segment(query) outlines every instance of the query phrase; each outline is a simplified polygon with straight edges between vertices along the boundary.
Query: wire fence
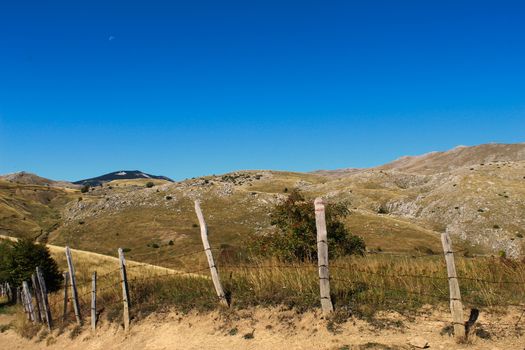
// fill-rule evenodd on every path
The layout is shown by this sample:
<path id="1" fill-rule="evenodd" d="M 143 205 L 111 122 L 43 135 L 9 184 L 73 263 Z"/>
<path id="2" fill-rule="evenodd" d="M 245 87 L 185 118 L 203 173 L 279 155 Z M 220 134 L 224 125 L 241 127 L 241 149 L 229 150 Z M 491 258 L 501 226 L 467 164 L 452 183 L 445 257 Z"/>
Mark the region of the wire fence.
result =
<path id="1" fill-rule="evenodd" d="M 104 272 L 97 276 L 96 301 L 96 311 L 98 316 L 104 309 L 108 316 L 118 313 L 123 303 L 131 306 L 131 311 L 135 316 L 147 308 L 156 309 L 173 306 L 191 308 L 215 308 L 222 296 L 217 283 L 223 291 L 229 305 L 240 307 L 258 305 L 277 305 L 282 304 L 302 309 L 315 308 L 320 304 L 319 295 L 320 281 L 325 280 L 330 282 L 330 298 L 336 308 L 348 308 L 354 312 L 365 307 L 375 310 L 388 310 L 411 313 L 426 304 L 445 306 L 453 300 L 461 300 L 470 308 L 481 309 L 491 307 L 516 307 L 525 310 L 525 263 L 485 257 L 460 257 L 456 259 L 457 276 L 451 274 L 442 256 L 430 255 L 408 255 L 388 253 L 339 258 L 321 266 L 315 261 L 283 261 L 270 258 L 253 260 L 245 257 L 225 254 L 235 238 L 205 249 L 201 247 L 176 254 L 165 251 L 157 251 L 129 254 L 136 260 L 127 262 L 124 269 L 122 260 L 115 260 L 115 266 L 97 265 Z M 80 273 L 77 269 L 76 284 L 79 313 L 84 316 L 91 310 L 93 297 L 91 274 L 95 267 L 83 266 Z M 73 321 L 71 303 L 75 302 L 73 294 L 64 289 L 50 295 L 49 305 L 53 315 L 64 315 L 65 322 Z M 460 297 L 453 297 L 451 279 L 458 280 Z M 451 319 L 438 319 L 431 315 L 427 321 L 452 323 Z M 519 328 L 523 313 L 511 326 Z M 214 269 L 218 269 L 218 276 L 213 275 Z M 218 253 L 217 259 L 213 260 L 213 253 Z"/>

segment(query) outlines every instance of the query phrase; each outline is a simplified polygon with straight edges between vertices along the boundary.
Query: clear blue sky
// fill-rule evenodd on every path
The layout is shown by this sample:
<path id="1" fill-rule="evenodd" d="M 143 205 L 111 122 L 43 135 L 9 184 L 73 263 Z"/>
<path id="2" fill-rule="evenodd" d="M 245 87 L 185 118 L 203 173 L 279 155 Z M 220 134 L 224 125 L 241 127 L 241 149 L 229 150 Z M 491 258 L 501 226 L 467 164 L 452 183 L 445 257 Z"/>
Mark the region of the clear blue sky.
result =
<path id="1" fill-rule="evenodd" d="M 53 179 L 75 180 L 121 169 L 137 169 L 178 179 L 241 169 L 272 169 L 306 171 L 323 168 L 368 167 L 389 161 L 399 156 L 490 142 L 525 142 L 525 6 L 523 1 L 255 1 L 16 1 L 0 3 L 0 173 L 28 170 Z"/>

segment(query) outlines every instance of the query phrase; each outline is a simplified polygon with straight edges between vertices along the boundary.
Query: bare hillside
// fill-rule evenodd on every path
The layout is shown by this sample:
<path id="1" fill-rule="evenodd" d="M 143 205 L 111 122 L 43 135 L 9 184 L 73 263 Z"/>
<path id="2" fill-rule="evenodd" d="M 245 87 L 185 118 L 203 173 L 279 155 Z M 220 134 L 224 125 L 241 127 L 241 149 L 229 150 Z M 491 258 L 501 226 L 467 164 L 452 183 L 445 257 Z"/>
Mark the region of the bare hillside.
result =
<path id="1" fill-rule="evenodd" d="M 263 234 L 271 230 L 269 213 L 273 205 L 284 198 L 292 188 L 298 188 L 310 199 L 320 195 L 331 201 L 346 201 L 352 214 L 345 221 L 351 232 L 364 238 L 369 250 L 404 252 L 440 252 L 439 232 L 449 231 L 465 253 L 503 253 L 518 258 L 524 251 L 525 222 L 521 214 L 525 211 L 525 144 L 504 145 L 490 144 L 413 157 L 407 157 L 379 168 L 339 171 L 335 177 L 328 172 L 300 173 L 268 171 L 243 171 L 176 182 L 156 181 L 150 189 L 143 180 L 116 180 L 94 188 L 86 194 L 77 190 L 0 180 L 0 233 L 16 236 L 30 236 L 56 243 L 112 255 L 118 246 L 129 248 L 132 259 L 152 262 L 170 255 L 173 250 L 180 252 L 190 251 L 201 242 L 192 200 L 200 199 L 210 227 L 210 239 L 214 245 L 240 246 L 248 233 Z M 176 261 L 175 265 L 186 264 L 192 261 Z"/>
<path id="2" fill-rule="evenodd" d="M 469 166 L 491 163 L 521 161 L 525 161 L 525 143 L 517 144 L 485 144 L 471 147 L 463 146 L 459 146 L 451 150 L 443 152 L 433 152 L 418 156 L 408 156 L 402 157 L 395 161 L 379 167 L 379 169 L 383 169 L 396 170 L 402 172 L 425 174 L 433 174 L 453 171 L 458 168 Z"/>

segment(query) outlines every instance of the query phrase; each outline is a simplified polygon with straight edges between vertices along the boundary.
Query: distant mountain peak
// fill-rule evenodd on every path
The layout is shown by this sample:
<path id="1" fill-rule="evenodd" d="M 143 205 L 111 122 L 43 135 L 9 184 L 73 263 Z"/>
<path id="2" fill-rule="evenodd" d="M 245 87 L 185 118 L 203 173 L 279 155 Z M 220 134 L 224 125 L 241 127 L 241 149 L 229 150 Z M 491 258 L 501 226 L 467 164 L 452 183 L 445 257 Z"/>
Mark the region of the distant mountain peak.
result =
<path id="1" fill-rule="evenodd" d="M 155 179 L 164 180 L 168 181 L 173 182 L 173 180 L 165 176 L 160 176 L 148 174 L 139 170 L 120 170 L 114 172 L 108 173 L 97 177 L 85 179 L 74 182 L 74 184 L 94 186 L 98 186 L 107 182 L 124 179 L 128 180 L 133 179 Z"/>

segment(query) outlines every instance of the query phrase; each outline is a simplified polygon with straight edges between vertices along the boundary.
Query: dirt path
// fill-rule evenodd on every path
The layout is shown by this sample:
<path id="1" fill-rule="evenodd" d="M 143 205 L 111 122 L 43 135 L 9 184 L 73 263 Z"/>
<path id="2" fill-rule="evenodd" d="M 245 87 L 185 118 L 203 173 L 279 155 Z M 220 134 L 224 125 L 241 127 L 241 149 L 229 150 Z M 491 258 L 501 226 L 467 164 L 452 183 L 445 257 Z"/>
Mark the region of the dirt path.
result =
<path id="1" fill-rule="evenodd" d="M 514 328 L 507 325 L 496 326 L 502 323 L 509 324 L 519 317 L 517 310 L 505 316 L 480 317 L 480 326 L 492 339 L 483 339 L 472 335 L 470 344 L 456 344 L 453 338 L 439 333 L 446 324 L 440 321 L 432 321 L 436 316 L 440 317 L 447 316 L 441 313 L 423 317 L 419 317 L 409 322 L 397 315 L 385 315 L 383 321 L 388 324 L 386 320 L 397 321 L 396 327 L 375 327 L 364 321 L 352 320 L 331 328 L 326 320 L 319 314 L 311 312 L 300 315 L 291 311 L 257 309 L 248 311 L 240 311 L 235 314 L 227 315 L 216 312 L 200 315 L 196 314 L 184 315 L 173 312 L 155 315 L 133 325 L 129 334 L 125 334 L 121 327 L 115 324 L 103 323 L 95 335 L 87 328 L 72 340 L 73 326 L 60 333 L 56 329 L 51 335 L 43 334 L 36 335 L 32 340 L 23 339 L 12 329 L 0 334 L 0 349 L 69 349 L 96 350 L 137 349 L 145 350 L 176 349 L 277 349 L 289 350 L 310 349 L 414 349 L 409 344 L 411 339 L 418 336 L 429 342 L 430 349 L 478 349 L 482 350 L 525 349 L 525 339 Z M 12 316 L 0 315 L 0 324 L 5 324 Z"/>

